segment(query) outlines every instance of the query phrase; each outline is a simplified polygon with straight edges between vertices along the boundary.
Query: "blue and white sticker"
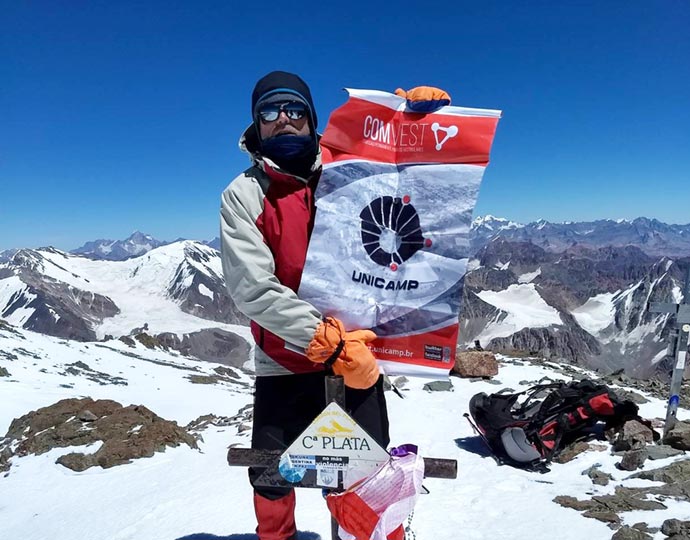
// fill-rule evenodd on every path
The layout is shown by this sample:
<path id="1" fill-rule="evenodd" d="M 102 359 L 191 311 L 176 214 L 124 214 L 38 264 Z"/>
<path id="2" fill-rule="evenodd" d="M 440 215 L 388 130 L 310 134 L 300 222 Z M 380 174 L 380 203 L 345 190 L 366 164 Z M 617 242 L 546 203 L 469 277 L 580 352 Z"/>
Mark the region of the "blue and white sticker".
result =
<path id="1" fill-rule="evenodd" d="M 308 467 L 302 459 L 298 459 L 293 462 L 292 457 L 302 458 L 307 456 L 292 456 L 284 453 L 279 462 L 278 470 L 280 474 L 287 482 L 294 483 L 300 482 L 304 477 Z"/>

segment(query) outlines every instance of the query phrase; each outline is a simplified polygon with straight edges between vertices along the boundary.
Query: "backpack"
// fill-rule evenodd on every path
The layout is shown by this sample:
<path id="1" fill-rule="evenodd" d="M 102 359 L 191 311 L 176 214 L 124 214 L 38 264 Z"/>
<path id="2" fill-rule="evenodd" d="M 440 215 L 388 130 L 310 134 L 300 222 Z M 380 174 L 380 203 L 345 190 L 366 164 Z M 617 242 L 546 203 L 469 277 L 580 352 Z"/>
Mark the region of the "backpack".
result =
<path id="1" fill-rule="evenodd" d="M 626 420 L 639 419 L 637 405 L 631 401 L 619 399 L 613 391 L 606 386 L 585 379 L 568 383 L 561 382 L 537 385 L 518 393 L 475 394 L 470 400 L 469 409 L 474 422 L 473 426 L 483 438 L 500 464 L 505 463 L 515 466 L 545 472 L 545 465 L 555 457 L 568 445 L 575 441 L 590 438 L 595 435 L 594 428 L 600 421 L 606 423 L 605 428 L 621 427 Z"/>

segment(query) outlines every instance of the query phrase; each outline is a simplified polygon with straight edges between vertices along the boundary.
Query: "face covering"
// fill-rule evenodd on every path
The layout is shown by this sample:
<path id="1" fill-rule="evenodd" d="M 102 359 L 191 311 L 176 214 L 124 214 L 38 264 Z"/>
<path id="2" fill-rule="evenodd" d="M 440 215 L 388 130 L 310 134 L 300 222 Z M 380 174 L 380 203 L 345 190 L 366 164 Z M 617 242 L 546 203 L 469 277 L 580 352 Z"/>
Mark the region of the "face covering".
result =
<path id="1" fill-rule="evenodd" d="M 311 168 L 315 160 L 317 151 L 316 146 L 316 142 L 312 136 L 280 135 L 261 141 L 261 150 L 264 155 L 273 161 L 281 168 L 288 172 L 304 177 L 308 177 L 311 172 Z"/>

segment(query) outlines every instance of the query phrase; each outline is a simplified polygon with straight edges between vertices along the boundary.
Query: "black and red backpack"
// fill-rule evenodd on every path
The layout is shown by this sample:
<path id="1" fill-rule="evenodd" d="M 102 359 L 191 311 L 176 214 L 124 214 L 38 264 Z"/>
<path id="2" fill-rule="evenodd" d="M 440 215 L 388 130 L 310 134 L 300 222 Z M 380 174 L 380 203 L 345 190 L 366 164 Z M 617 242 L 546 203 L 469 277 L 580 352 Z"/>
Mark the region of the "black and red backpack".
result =
<path id="1" fill-rule="evenodd" d="M 541 469 L 568 445 L 576 441 L 596 436 L 595 426 L 601 422 L 605 422 L 605 429 L 620 427 L 625 422 L 632 419 L 640 420 L 637 405 L 631 401 L 619 399 L 614 392 L 605 385 L 597 384 L 590 379 L 566 383 L 560 382 L 537 385 L 519 393 L 478 393 L 471 398 L 469 408 L 474 424 L 498 461 L 523 468 Z"/>

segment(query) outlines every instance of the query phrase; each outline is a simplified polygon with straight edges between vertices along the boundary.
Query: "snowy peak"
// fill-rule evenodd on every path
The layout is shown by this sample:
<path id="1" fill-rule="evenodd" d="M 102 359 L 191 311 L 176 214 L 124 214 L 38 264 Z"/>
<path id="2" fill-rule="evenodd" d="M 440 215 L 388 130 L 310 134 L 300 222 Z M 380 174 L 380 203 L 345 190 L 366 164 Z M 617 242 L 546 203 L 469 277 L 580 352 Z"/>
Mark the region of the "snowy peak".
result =
<path id="1" fill-rule="evenodd" d="M 181 241 L 156 248 L 139 257 L 120 261 L 95 260 L 49 248 L 37 250 L 19 250 L 9 262 L 0 264 L 0 318 L 6 318 L 14 325 L 56 336 L 81 340 L 95 340 L 107 335 L 123 335 L 147 322 L 153 332 L 191 331 L 215 325 L 248 323 L 237 310 L 226 292 L 219 253 L 206 245 L 192 241 Z"/>
<path id="2" fill-rule="evenodd" d="M 20 251 L 17 249 L 10 249 L 6 250 L 0 251 L 0 264 L 7 262 L 12 258 L 17 251 Z"/>
<path id="3" fill-rule="evenodd" d="M 167 242 L 157 240 L 150 235 L 136 231 L 126 239 L 117 241 L 101 239 L 85 243 L 83 246 L 72 251 L 71 253 L 83 255 L 89 258 L 97 260 L 111 260 L 118 261 L 125 260 L 136 257 L 148 252 L 153 249 L 167 244 Z"/>
<path id="4" fill-rule="evenodd" d="M 496 232 L 506 229 L 512 229 L 524 227 L 522 224 L 508 220 L 504 218 L 497 217 L 490 215 L 479 216 L 472 221 L 471 230 L 488 230 Z"/>
<path id="5" fill-rule="evenodd" d="M 210 246 L 198 242 L 184 241 L 154 251 L 165 251 L 174 247 L 182 250 L 175 273 L 168 285 L 167 290 L 169 297 L 179 304 L 182 310 L 198 317 L 236 324 L 247 324 L 248 320 L 236 310 L 226 291 L 220 256 L 219 252 Z"/>
<path id="6" fill-rule="evenodd" d="M 205 242 L 204 243 L 210 247 L 217 250 L 220 250 L 220 238 L 216 236 L 213 240 Z"/>
<path id="7" fill-rule="evenodd" d="M 52 270 L 67 271 L 61 266 L 61 262 L 68 259 L 71 256 L 67 253 L 52 247 L 35 249 L 22 249 L 17 251 L 5 266 L 43 274 L 50 277 Z"/>

